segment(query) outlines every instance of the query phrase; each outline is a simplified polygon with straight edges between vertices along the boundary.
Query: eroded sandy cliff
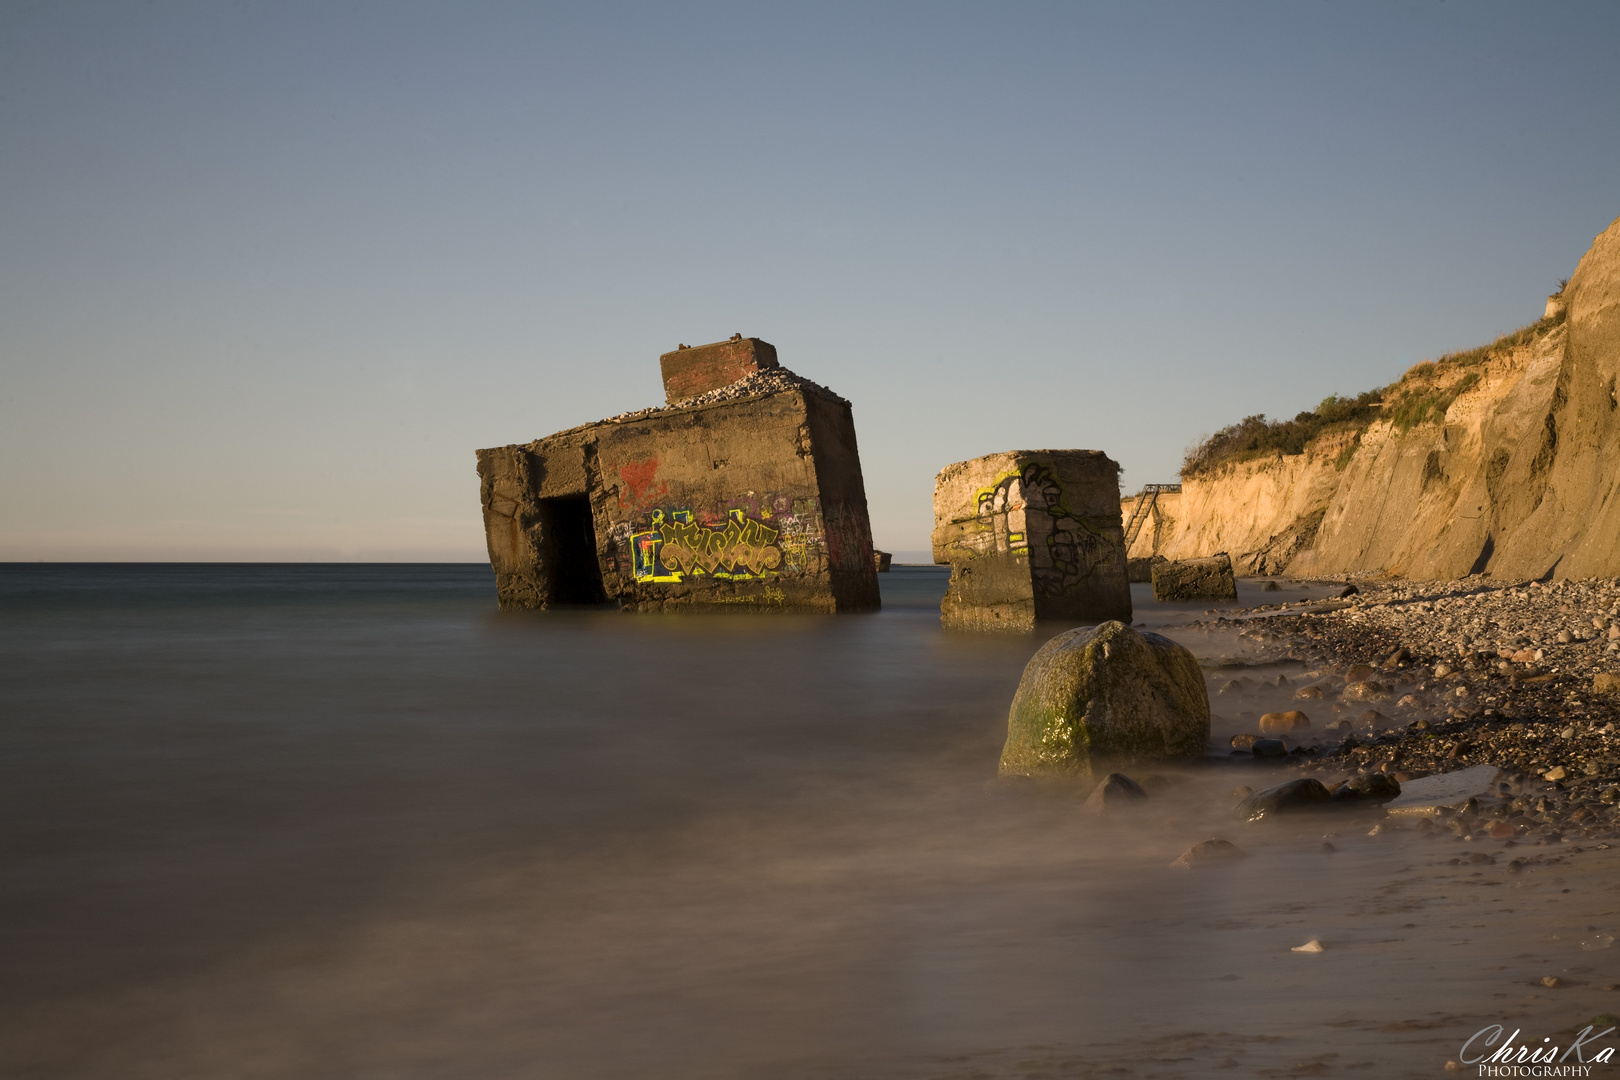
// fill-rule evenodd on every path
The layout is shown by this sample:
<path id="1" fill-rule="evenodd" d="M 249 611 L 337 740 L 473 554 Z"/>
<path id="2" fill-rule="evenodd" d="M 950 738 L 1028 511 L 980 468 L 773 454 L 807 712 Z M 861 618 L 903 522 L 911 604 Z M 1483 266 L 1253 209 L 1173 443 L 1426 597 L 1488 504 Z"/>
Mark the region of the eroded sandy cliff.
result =
<path id="1" fill-rule="evenodd" d="M 1184 477 L 1181 496 L 1165 496 L 1129 553 L 1183 558 L 1227 551 L 1244 573 L 1294 575 L 1370 571 L 1417 578 L 1453 578 L 1487 571 L 1497 578 L 1620 576 L 1620 440 L 1616 379 L 1620 374 L 1620 222 L 1619 218 L 1597 237 L 1561 293 L 1549 303 L 1548 318 L 1490 348 L 1419 365 L 1386 391 L 1379 415 L 1368 423 L 1323 431 L 1300 451 L 1228 463 Z"/>

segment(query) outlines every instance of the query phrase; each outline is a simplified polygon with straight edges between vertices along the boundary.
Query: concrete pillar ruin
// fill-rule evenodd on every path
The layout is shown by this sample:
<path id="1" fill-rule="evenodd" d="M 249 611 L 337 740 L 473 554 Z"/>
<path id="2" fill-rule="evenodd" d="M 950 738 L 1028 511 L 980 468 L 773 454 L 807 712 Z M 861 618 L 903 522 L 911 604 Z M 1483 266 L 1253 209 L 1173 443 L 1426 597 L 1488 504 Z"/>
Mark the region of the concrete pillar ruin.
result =
<path id="1" fill-rule="evenodd" d="M 1082 450 L 1008 451 L 947 466 L 936 478 L 932 543 L 935 563 L 951 565 L 951 579 L 941 609 L 942 625 L 952 629 L 1029 631 L 1040 618 L 1092 624 L 1117 619 L 1129 623 L 1132 613 L 1121 519 L 1117 464 L 1100 451 Z"/>

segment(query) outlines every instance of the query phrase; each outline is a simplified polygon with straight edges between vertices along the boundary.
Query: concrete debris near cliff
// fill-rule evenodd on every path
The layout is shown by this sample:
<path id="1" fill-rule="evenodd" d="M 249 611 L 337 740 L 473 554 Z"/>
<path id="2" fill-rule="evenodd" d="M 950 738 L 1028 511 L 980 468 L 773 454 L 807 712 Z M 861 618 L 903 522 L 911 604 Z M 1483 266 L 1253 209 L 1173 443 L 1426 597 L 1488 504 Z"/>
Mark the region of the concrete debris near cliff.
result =
<path id="1" fill-rule="evenodd" d="M 1482 573 L 1513 579 L 1620 576 L 1620 405 L 1620 224 L 1619 219 L 1599 235 L 1539 321 L 1492 344 L 1417 365 L 1395 384 L 1353 399 L 1328 398 L 1316 411 L 1276 425 L 1254 416 L 1220 434 L 1213 452 L 1189 460 L 1180 493 L 1159 494 L 1129 556 L 1183 559 L 1228 550 L 1239 574 L 1311 576 L 1331 573 L 1376 572 L 1417 579 L 1456 578 Z"/>
<path id="2" fill-rule="evenodd" d="M 669 352 L 660 357 L 668 404 L 577 427 L 530 443 L 477 451 L 486 536 L 501 608 L 545 608 L 563 604 L 612 604 L 631 611 L 680 609 L 840 611 L 871 610 L 879 605 L 877 569 L 850 404 L 830 391 L 779 366 L 772 344 L 735 334 L 729 341 Z"/>
<path id="3" fill-rule="evenodd" d="M 1233 567 L 1228 554 L 1222 553 L 1210 557 L 1177 561 L 1160 560 L 1152 562 L 1149 568 L 1154 597 L 1158 601 L 1219 600 L 1235 600 L 1237 596 Z"/>

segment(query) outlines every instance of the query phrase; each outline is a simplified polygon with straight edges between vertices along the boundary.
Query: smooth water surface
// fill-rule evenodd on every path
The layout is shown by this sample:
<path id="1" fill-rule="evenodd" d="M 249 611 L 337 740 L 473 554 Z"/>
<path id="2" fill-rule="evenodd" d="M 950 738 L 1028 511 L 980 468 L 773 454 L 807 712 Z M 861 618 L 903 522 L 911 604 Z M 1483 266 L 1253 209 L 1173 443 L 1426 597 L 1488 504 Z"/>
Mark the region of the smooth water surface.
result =
<path id="1" fill-rule="evenodd" d="M 1076 800 L 993 780 L 1011 695 L 1041 636 L 951 636 L 937 626 L 942 571 L 903 567 L 883 576 L 884 610 L 864 616 L 634 616 L 595 610 L 498 614 L 486 566 L 0 566 L 0 1072 L 15 1077 L 929 1077 L 1241 1074 L 1289 1067 L 1432 1076 L 1466 1025 L 1495 1007 L 1484 989 L 1460 991 L 1486 961 L 1433 938 L 1461 900 L 1403 870 L 1436 862 L 1415 843 L 1348 830 L 1324 858 L 1320 827 L 1247 833 L 1229 818 L 1231 788 L 1254 777 L 1220 761 L 1147 775 L 1151 808 L 1120 822 L 1085 817 Z M 1252 852 L 1241 868 L 1189 875 L 1166 867 L 1192 841 L 1230 836 Z M 1189 610 L 1157 607 L 1139 588 L 1139 618 L 1153 625 L 1186 622 Z M 1239 646 L 1172 629 L 1203 657 Z M 1316 935 L 1336 940 L 1335 951 L 1303 958 L 1288 948 Z M 1419 1018 L 1404 1042 L 1358 1034 Z M 1405 1001 L 1375 971 L 1400 963 Z M 1517 930 L 1493 949 L 1528 948 Z"/>

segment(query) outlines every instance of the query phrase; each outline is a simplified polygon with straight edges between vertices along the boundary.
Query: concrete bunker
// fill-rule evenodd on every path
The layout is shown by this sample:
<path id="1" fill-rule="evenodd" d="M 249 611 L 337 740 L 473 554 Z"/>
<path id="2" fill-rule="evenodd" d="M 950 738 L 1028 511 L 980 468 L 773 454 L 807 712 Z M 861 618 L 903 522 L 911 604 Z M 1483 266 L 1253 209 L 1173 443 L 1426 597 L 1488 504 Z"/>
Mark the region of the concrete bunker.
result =
<path id="1" fill-rule="evenodd" d="M 770 343 L 737 335 L 730 340 L 663 354 L 661 367 L 668 404 L 573 428 L 533 442 L 477 451 L 486 538 L 501 608 L 512 609 L 601 603 L 641 611 L 712 607 L 724 610 L 858 611 L 878 608 L 877 571 L 850 402 L 780 366 Z"/>
<path id="2" fill-rule="evenodd" d="M 1062 619 L 1081 622 L 1130 621 L 1132 612 L 1120 508 L 1117 463 L 1098 450 L 1039 450 L 1005 452 L 947 466 L 936 478 L 932 543 L 935 563 L 951 565 L 951 579 L 941 607 L 942 624 L 951 629 L 1032 631 L 1038 619 Z"/>

